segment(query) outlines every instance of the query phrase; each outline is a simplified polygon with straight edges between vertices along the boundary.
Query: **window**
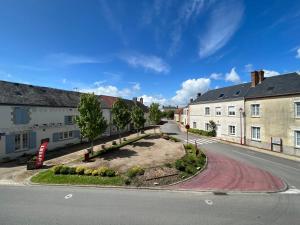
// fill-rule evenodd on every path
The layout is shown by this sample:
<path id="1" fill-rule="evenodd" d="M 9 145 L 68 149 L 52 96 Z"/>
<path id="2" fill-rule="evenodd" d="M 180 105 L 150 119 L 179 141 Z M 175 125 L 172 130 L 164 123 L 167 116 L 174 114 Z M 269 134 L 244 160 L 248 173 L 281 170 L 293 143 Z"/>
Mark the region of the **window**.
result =
<path id="1" fill-rule="evenodd" d="M 207 131 L 211 130 L 210 129 L 209 123 L 205 123 L 205 130 Z"/>
<path id="2" fill-rule="evenodd" d="M 231 126 L 230 124 L 229 129 L 229 135 L 235 135 L 236 133 L 236 127 L 235 126 Z"/>
<path id="3" fill-rule="evenodd" d="M 251 127 L 251 136 L 252 140 L 258 140 L 259 142 L 260 138 L 260 127 Z"/>
<path id="4" fill-rule="evenodd" d="M 64 139 L 67 139 L 68 137 L 68 132 L 64 132 Z"/>
<path id="5" fill-rule="evenodd" d="M 65 116 L 65 124 L 68 125 L 73 125 L 74 123 L 74 116 Z"/>
<path id="6" fill-rule="evenodd" d="M 240 91 L 237 91 L 235 94 L 235 96 L 238 96 L 240 93 Z"/>
<path id="7" fill-rule="evenodd" d="M 28 135 L 29 137 L 28 133 L 23 133 L 22 138 L 22 145 L 23 149 L 28 149 L 29 147 L 29 140 Z"/>
<path id="8" fill-rule="evenodd" d="M 210 115 L 210 108 L 209 107 L 205 107 L 205 115 Z"/>
<path id="9" fill-rule="evenodd" d="M 299 117 L 300 119 L 300 102 L 296 102 L 295 105 L 295 113 L 296 117 Z"/>
<path id="10" fill-rule="evenodd" d="M 72 138 L 73 136 L 73 131 L 69 131 L 69 138 Z"/>
<path id="11" fill-rule="evenodd" d="M 295 146 L 300 148 L 300 131 L 295 131 Z"/>
<path id="12" fill-rule="evenodd" d="M 63 132 L 60 132 L 58 136 L 59 136 L 59 140 L 63 140 Z"/>
<path id="13" fill-rule="evenodd" d="M 197 122 L 193 122 L 193 128 L 196 129 L 197 128 L 196 123 Z"/>
<path id="14" fill-rule="evenodd" d="M 216 106 L 215 111 L 216 116 L 220 116 L 221 114 L 221 107 L 217 107 Z"/>
<path id="15" fill-rule="evenodd" d="M 20 134 L 16 134 L 15 137 L 15 150 L 20 150 L 21 148 L 21 135 Z"/>
<path id="16" fill-rule="evenodd" d="M 222 98 L 224 96 L 223 92 L 222 94 L 220 94 L 218 98 Z"/>
<path id="17" fill-rule="evenodd" d="M 258 104 L 252 104 L 251 107 L 251 115 L 254 116 L 259 116 L 260 114 L 260 105 Z"/>
<path id="18" fill-rule="evenodd" d="M 235 106 L 229 106 L 228 109 L 228 115 L 230 116 L 234 116 L 235 114 Z"/>

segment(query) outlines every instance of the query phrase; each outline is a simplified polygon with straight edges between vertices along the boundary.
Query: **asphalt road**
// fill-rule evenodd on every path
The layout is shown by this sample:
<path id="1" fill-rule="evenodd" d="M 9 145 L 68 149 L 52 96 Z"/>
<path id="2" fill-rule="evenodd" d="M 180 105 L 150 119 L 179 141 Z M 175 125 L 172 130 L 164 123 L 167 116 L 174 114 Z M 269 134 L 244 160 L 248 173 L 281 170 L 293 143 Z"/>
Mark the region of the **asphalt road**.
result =
<path id="1" fill-rule="evenodd" d="M 192 225 L 279 225 L 287 224 L 294 225 L 300 225 L 300 194 L 279 193 L 267 194 L 237 194 L 217 195 L 213 193 L 182 192 L 116 189 L 102 188 L 43 186 L 0 186 L 0 225 L 46 225 L 51 224 L 74 225 L 80 224 L 95 225 Z M 298 164 L 291 161 L 278 158 L 228 145 L 217 143 L 202 145 L 209 151 L 215 151 L 268 170 L 286 180 L 290 184 L 300 188 L 299 181 L 300 173 Z M 179 137 L 184 136 L 172 122 L 163 128 L 166 128 Z"/>

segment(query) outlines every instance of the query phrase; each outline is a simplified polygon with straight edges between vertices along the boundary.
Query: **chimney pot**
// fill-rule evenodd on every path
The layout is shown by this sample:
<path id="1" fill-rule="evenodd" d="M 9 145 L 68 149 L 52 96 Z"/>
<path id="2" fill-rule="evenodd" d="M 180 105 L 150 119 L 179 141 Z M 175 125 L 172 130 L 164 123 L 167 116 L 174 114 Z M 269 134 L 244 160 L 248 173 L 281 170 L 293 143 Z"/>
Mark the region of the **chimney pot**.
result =
<path id="1" fill-rule="evenodd" d="M 258 72 L 258 80 L 259 84 L 263 82 L 262 81 L 264 80 L 264 72 L 265 71 L 261 70 L 259 71 Z"/>
<path id="2" fill-rule="evenodd" d="M 251 72 L 251 87 L 254 87 L 258 84 L 259 80 L 259 75 L 258 71 L 255 71 Z"/>
<path id="3" fill-rule="evenodd" d="M 140 101 L 140 103 L 143 104 L 143 98 L 141 96 Z"/>

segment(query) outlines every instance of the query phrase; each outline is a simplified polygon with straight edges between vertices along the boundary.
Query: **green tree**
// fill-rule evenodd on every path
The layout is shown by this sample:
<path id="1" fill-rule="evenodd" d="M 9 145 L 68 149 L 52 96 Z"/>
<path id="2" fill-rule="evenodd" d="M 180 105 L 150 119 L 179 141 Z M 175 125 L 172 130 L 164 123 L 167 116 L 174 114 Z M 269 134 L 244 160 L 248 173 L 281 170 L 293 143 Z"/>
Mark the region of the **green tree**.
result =
<path id="1" fill-rule="evenodd" d="M 174 112 L 175 114 L 174 110 L 171 110 L 167 111 L 167 118 L 170 119 L 174 119 Z"/>
<path id="2" fill-rule="evenodd" d="M 216 123 L 212 120 L 210 120 L 209 123 L 209 125 L 208 125 L 212 133 L 212 137 L 213 135 L 215 138 L 216 134 L 216 131 L 217 127 Z"/>
<path id="3" fill-rule="evenodd" d="M 149 112 L 150 111 L 149 119 L 152 123 L 153 125 L 157 125 L 161 120 L 161 111 L 159 109 L 159 104 L 157 103 L 152 103 L 150 106 Z M 154 128 L 154 133 L 155 131 L 155 126 Z"/>
<path id="4" fill-rule="evenodd" d="M 80 102 L 78 106 L 79 116 L 76 116 L 75 120 L 79 127 L 81 132 L 81 134 L 83 137 L 88 139 L 91 144 L 91 152 L 93 152 L 93 143 L 96 138 L 100 135 L 104 133 L 107 128 L 107 122 L 103 116 L 100 103 L 98 99 L 98 97 L 93 94 L 82 94 L 80 97 Z"/>
<path id="5" fill-rule="evenodd" d="M 112 118 L 113 124 L 117 127 L 119 135 L 119 140 L 121 144 L 121 131 L 127 126 L 130 121 L 131 117 L 128 107 L 124 100 L 123 100 L 119 98 L 113 105 L 112 110 Z"/>
<path id="6" fill-rule="evenodd" d="M 141 108 L 136 105 L 132 108 L 131 115 L 131 120 L 133 123 L 134 127 L 137 131 L 138 136 L 139 134 L 139 130 L 144 127 L 144 125 L 146 121 L 146 119 L 144 117 L 144 112 Z"/>

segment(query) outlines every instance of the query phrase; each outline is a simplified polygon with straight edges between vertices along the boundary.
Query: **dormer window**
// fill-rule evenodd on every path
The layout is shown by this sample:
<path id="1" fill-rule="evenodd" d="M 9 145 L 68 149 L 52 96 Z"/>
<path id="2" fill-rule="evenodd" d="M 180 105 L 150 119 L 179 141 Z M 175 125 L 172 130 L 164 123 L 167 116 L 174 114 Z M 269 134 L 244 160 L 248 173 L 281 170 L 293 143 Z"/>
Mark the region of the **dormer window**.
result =
<path id="1" fill-rule="evenodd" d="M 238 90 L 235 94 L 237 97 L 240 93 L 240 90 Z"/>
<path id="2" fill-rule="evenodd" d="M 218 98 L 221 98 L 225 96 L 223 95 L 225 94 L 221 93 Z"/>

